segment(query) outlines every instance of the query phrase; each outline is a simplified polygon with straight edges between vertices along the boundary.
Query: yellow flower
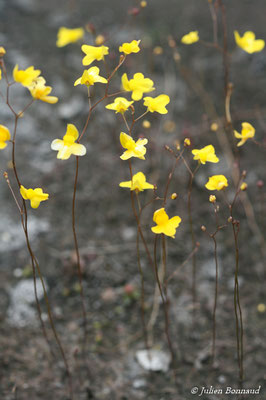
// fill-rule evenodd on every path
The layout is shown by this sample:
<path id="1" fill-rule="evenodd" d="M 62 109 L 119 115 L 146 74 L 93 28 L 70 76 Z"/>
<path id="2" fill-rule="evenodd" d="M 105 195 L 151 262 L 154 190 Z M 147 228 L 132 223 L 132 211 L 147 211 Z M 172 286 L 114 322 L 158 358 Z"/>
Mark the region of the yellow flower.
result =
<path id="1" fill-rule="evenodd" d="M 246 182 L 243 182 L 240 187 L 241 191 L 246 191 L 246 190 L 248 186 Z"/>
<path id="2" fill-rule="evenodd" d="M 33 81 L 37 79 L 41 72 L 40 70 L 35 70 L 33 66 L 28 67 L 26 70 L 20 70 L 19 71 L 18 66 L 17 64 L 13 70 L 13 77 L 14 81 L 15 81 L 22 84 L 23 86 L 28 87 L 33 83 Z"/>
<path id="3" fill-rule="evenodd" d="M 209 198 L 209 200 L 211 203 L 215 203 L 216 201 L 216 196 L 214 195 L 210 195 Z"/>
<path id="4" fill-rule="evenodd" d="M 0 46 L 0 57 L 3 57 L 6 53 L 6 51 L 4 47 L 2 46 Z"/>
<path id="5" fill-rule="evenodd" d="M 148 111 L 152 113 L 155 112 L 157 112 L 161 114 L 165 114 L 169 112 L 168 111 L 165 107 L 170 101 L 170 99 L 168 95 L 163 94 L 154 98 L 150 97 L 144 97 L 144 106 L 147 106 Z"/>
<path id="6" fill-rule="evenodd" d="M 157 225 L 151 228 L 152 232 L 157 233 L 155 234 L 160 234 L 162 233 L 175 239 L 176 229 L 179 225 L 182 219 L 178 216 L 172 217 L 170 220 L 166 213 L 164 208 L 163 208 L 156 210 L 153 216 L 153 220 Z"/>
<path id="7" fill-rule="evenodd" d="M 104 36 L 100 34 L 101 35 L 98 35 L 95 39 L 95 43 L 97 46 L 101 45 L 105 42 L 105 38 Z"/>
<path id="8" fill-rule="evenodd" d="M 86 55 L 83 59 L 83 65 L 88 66 L 86 65 L 90 65 L 95 60 L 99 61 L 104 59 L 104 56 L 109 54 L 109 48 L 105 46 L 98 46 L 100 47 L 86 45 L 82 45 L 81 49 Z"/>
<path id="9" fill-rule="evenodd" d="M 253 126 L 249 123 L 248 122 L 244 122 L 243 121 L 242 126 L 241 134 L 234 130 L 234 134 L 237 139 L 242 139 L 238 143 L 237 145 L 238 147 L 243 145 L 249 138 L 253 138 L 255 134 L 255 130 Z"/>
<path id="10" fill-rule="evenodd" d="M 69 159 L 69 158 L 72 154 L 76 156 L 82 156 L 86 154 L 86 149 L 84 145 L 75 142 L 77 139 L 79 135 L 77 128 L 72 124 L 68 124 L 66 133 L 63 138 L 63 140 L 57 139 L 53 140 L 51 144 L 52 151 L 53 150 L 58 151 L 57 158 L 60 159 L 64 160 Z"/>
<path id="11" fill-rule="evenodd" d="M 219 191 L 223 189 L 228 186 L 228 182 L 226 177 L 223 175 L 215 175 L 211 177 L 210 176 L 208 181 L 205 185 L 205 187 L 209 190 L 217 190 Z"/>
<path id="12" fill-rule="evenodd" d="M 56 46 L 59 47 L 63 47 L 69 44 L 69 43 L 73 43 L 77 41 L 82 38 L 83 38 L 84 34 L 85 33 L 83 28 L 67 29 L 69 28 L 64 27 L 60 27 L 58 31 L 57 38 Z"/>
<path id="13" fill-rule="evenodd" d="M 265 45 L 265 41 L 260 39 L 258 40 L 255 39 L 255 35 L 253 31 L 248 31 L 244 33 L 243 37 L 240 37 L 238 31 L 234 31 L 235 40 L 237 45 L 245 51 L 250 54 L 255 53 L 253 52 L 258 52 L 262 51 Z"/>
<path id="14" fill-rule="evenodd" d="M 143 120 L 142 124 L 143 128 L 148 129 L 152 126 L 151 125 L 150 121 L 149 121 L 145 119 L 146 120 Z"/>
<path id="15" fill-rule="evenodd" d="M 135 190 L 137 192 L 143 191 L 146 189 L 154 189 L 154 185 L 150 184 L 151 183 L 146 182 L 146 178 L 144 174 L 141 172 L 137 172 L 139 173 L 134 174 L 131 181 L 122 182 L 118 185 L 121 187 L 128 188 L 130 188 L 131 191 Z"/>
<path id="16" fill-rule="evenodd" d="M 196 149 L 192 150 L 192 154 L 194 155 L 194 160 L 200 160 L 198 161 L 202 164 L 204 164 L 207 162 L 218 163 L 219 161 L 219 160 L 215 154 L 215 150 L 213 146 L 212 145 L 208 145 L 201 149 Z"/>
<path id="17" fill-rule="evenodd" d="M 40 204 L 40 202 L 48 200 L 49 194 L 45 193 L 42 192 L 44 191 L 40 188 L 30 189 L 32 188 L 27 189 L 23 186 L 21 184 L 20 188 L 20 192 L 22 197 L 26 200 L 30 200 L 31 207 L 34 208 L 38 208 Z"/>
<path id="18" fill-rule="evenodd" d="M 189 45 L 199 41 L 199 38 L 198 31 L 192 31 L 182 37 L 181 40 L 182 43 L 185 44 Z"/>
<path id="19" fill-rule="evenodd" d="M 146 154 L 146 150 L 145 146 L 148 142 L 147 138 L 143 139 L 139 139 L 135 142 L 132 137 L 121 131 L 120 136 L 120 142 L 123 148 L 127 150 L 119 157 L 123 160 L 127 160 L 132 157 L 141 158 L 139 159 L 145 160 L 144 154 L 145 155 Z"/>
<path id="20" fill-rule="evenodd" d="M 187 147 L 191 146 L 191 140 L 189 138 L 185 138 L 184 141 L 184 146 Z"/>
<path id="21" fill-rule="evenodd" d="M 133 42 L 127 43 L 123 43 L 119 48 L 119 52 L 124 52 L 124 54 L 128 55 L 132 53 L 138 53 L 140 50 L 139 46 L 140 40 L 136 41 L 136 40 L 131 41 Z"/>
<path id="22" fill-rule="evenodd" d="M 0 125 L 0 149 L 4 149 L 7 145 L 6 141 L 10 140 L 11 136 L 9 131 L 8 128 L 3 125 Z"/>
<path id="23" fill-rule="evenodd" d="M 128 80 L 127 74 L 125 72 L 122 77 L 122 86 L 125 91 L 132 91 L 132 99 L 136 101 L 141 100 L 143 96 L 143 93 L 147 93 L 152 91 L 156 89 L 153 86 L 154 84 L 152 80 L 148 78 L 144 78 L 144 75 L 141 73 L 135 73 L 133 79 Z"/>
<path id="24" fill-rule="evenodd" d="M 126 111 L 127 111 L 130 106 L 130 105 L 134 103 L 134 101 L 129 101 L 125 98 L 121 97 L 117 97 L 114 101 L 114 102 L 106 106 L 107 109 L 113 110 L 122 114 Z"/>
<path id="25" fill-rule="evenodd" d="M 216 132 L 218 130 L 219 126 L 216 122 L 213 122 L 210 127 L 210 129 L 214 132 Z"/>
<path id="26" fill-rule="evenodd" d="M 2 78 L 2 70 L 0 68 L 0 81 Z"/>
<path id="27" fill-rule="evenodd" d="M 52 89 L 50 86 L 46 86 L 45 84 L 46 82 L 44 78 L 42 77 L 37 77 L 28 88 L 33 98 L 46 102 L 50 104 L 54 104 L 58 102 L 58 98 L 54 96 L 49 96 L 50 92 L 51 94 Z"/>
<path id="28" fill-rule="evenodd" d="M 95 66 L 88 69 L 89 70 L 84 70 L 82 76 L 75 81 L 74 86 L 76 86 L 82 84 L 86 85 L 87 86 L 93 86 L 95 82 L 103 83 L 107 83 L 107 81 L 103 76 L 102 78 L 99 74 L 100 71 L 98 67 Z"/>

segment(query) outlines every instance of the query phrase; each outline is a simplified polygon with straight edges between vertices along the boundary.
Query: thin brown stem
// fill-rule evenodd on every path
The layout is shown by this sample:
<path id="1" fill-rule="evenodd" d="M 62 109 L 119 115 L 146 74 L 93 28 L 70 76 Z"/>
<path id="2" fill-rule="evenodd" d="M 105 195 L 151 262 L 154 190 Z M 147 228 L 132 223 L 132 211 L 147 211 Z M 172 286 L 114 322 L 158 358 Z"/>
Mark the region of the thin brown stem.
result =
<path id="1" fill-rule="evenodd" d="M 79 163 L 79 158 L 80 157 L 76 156 L 76 169 L 74 183 L 73 195 L 72 202 L 72 228 L 74 240 L 77 266 L 79 283 L 80 287 L 80 291 L 82 307 L 83 319 L 84 341 L 83 340 L 84 353 L 86 352 L 87 334 L 87 322 L 86 309 L 84 292 L 83 283 L 82 273 L 80 260 L 80 256 L 78 242 L 76 232 L 76 226 L 75 205 L 76 199 L 77 183 L 78 179 Z"/>

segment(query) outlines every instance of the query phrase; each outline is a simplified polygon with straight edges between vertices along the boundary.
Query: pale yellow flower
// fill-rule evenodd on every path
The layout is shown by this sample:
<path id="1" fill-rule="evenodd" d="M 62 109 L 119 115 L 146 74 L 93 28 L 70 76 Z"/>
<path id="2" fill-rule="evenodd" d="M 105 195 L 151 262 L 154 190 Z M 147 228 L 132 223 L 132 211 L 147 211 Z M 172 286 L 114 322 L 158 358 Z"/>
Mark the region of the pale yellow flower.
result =
<path id="1" fill-rule="evenodd" d="M 73 43 L 83 38 L 85 33 L 83 28 L 81 28 L 69 29 L 65 27 L 60 27 L 57 35 L 57 39 L 56 46 L 59 47 L 63 47 L 71 43 Z"/>
<path id="2" fill-rule="evenodd" d="M 147 189 L 154 189 L 154 185 L 151 184 L 146 181 L 146 177 L 143 172 L 139 172 L 135 174 L 134 174 L 132 178 L 132 180 L 120 183 L 119 186 L 125 188 L 130 188 L 131 191 L 135 190 L 137 192 L 143 191 Z"/>
<path id="3" fill-rule="evenodd" d="M 125 98 L 121 97 L 116 97 L 118 98 L 115 98 L 114 102 L 106 106 L 106 108 L 110 110 L 114 110 L 116 113 L 120 113 L 122 114 L 126 111 L 127 111 L 130 106 L 135 102 L 133 101 L 129 101 Z"/>
<path id="4" fill-rule="evenodd" d="M 223 175 L 215 175 L 211 177 L 210 176 L 208 181 L 205 185 L 205 187 L 209 190 L 218 190 L 218 191 L 222 190 L 229 185 L 226 177 Z"/>
<path id="5" fill-rule="evenodd" d="M 81 49 L 86 55 L 83 59 L 83 65 L 87 66 L 91 64 L 92 62 L 96 60 L 99 61 L 104 59 L 104 56 L 109 54 L 109 48 L 105 46 L 98 46 L 82 45 Z"/>
<path id="6" fill-rule="evenodd" d="M 133 40 L 132 42 L 128 43 L 123 43 L 119 48 L 119 52 L 123 52 L 126 55 L 128 55 L 132 53 L 138 53 L 140 50 L 139 46 L 140 40 Z"/>
<path id="7" fill-rule="evenodd" d="M 242 124 L 242 128 L 241 133 L 239 133 L 235 130 L 234 129 L 234 134 L 237 139 L 242 139 L 238 143 L 237 145 L 238 147 L 244 145 L 247 140 L 254 137 L 255 133 L 255 129 L 251 124 L 247 122 L 243 122 Z"/>
<path id="8" fill-rule="evenodd" d="M 243 36 L 241 38 L 240 36 L 238 32 L 239 31 L 234 31 L 235 40 L 237 45 L 245 51 L 250 54 L 254 53 L 255 52 L 259 52 L 263 50 L 265 46 L 265 41 L 261 39 L 256 40 L 254 32 L 250 31 L 245 32 Z"/>
<path id="9" fill-rule="evenodd" d="M 26 189 L 24 186 L 21 185 L 20 188 L 20 193 L 24 200 L 30 200 L 31 207 L 34 208 L 38 208 L 40 204 L 40 202 L 48 200 L 49 196 L 49 194 L 45 193 L 42 192 L 44 191 L 40 188 L 31 189 L 33 188 Z"/>
<path id="10" fill-rule="evenodd" d="M 77 128 L 72 124 L 68 124 L 66 133 L 63 138 L 63 140 L 59 139 L 55 139 L 51 144 L 52 151 L 53 150 L 58 151 L 57 158 L 60 159 L 64 160 L 69 159 L 69 158 L 72 154 L 76 156 L 82 156 L 86 154 L 86 149 L 84 145 L 77 143 L 75 143 L 78 138 L 79 134 Z"/>
<path id="11" fill-rule="evenodd" d="M 127 150 L 119 157 L 123 160 L 127 160 L 132 157 L 141 158 L 139 159 L 145 160 L 144 154 L 145 155 L 146 154 L 146 150 L 145 146 L 148 142 L 149 141 L 145 138 L 143 139 L 139 139 L 135 142 L 133 138 L 122 131 L 120 134 L 120 142 L 123 148 Z"/>
<path id="12" fill-rule="evenodd" d="M 36 80 L 39 76 L 41 72 L 40 70 L 35 70 L 33 66 L 31 66 L 24 70 L 20 70 L 18 69 L 18 65 L 16 65 L 13 70 L 13 77 L 14 81 L 15 81 L 22 84 L 23 86 L 28 87 L 32 84 L 34 80 Z"/>
<path id="13" fill-rule="evenodd" d="M 208 145 L 201 149 L 196 149 L 192 150 L 192 154 L 194 155 L 194 160 L 198 160 L 201 164 L 205 164 L 207 162 L 217 163 L 219 162 L 219 158 L 215 155 L 215 150 L 213 146 L 212 145 Z"/>
<path id="14" fill-rule="evenodd" d="M 181 40 L 182 43 L 188 45 L 195 43 L 199 41 L 199 38 L 198 31 L 192 31 L 182 37 Z"/>
<path id="15" fill-rule="evenodd" d="M 98 67 L 95 66 L 88 69 L 89 70 L 84 70 L 83 75 L 75 81 L 74 86 L 80 85 L 93 86 L 95 82 L 96 83 L 107 83 L 107 79 L 103 77 L 102 78 L 99 74 L 100 71 Z"/>
<path id="16" fill-rule="evenodd" d="M 164 208 L 161 208 L 154 212 L 153 219 L 153 220 L 157 225 L 151 228 L 152 232 L 156 234 L 162 234 L 175 238 L 175 236 L 176 230 L 179 225 L 182 219 L 178 216 L 174 216 L 170 220 Z"/>

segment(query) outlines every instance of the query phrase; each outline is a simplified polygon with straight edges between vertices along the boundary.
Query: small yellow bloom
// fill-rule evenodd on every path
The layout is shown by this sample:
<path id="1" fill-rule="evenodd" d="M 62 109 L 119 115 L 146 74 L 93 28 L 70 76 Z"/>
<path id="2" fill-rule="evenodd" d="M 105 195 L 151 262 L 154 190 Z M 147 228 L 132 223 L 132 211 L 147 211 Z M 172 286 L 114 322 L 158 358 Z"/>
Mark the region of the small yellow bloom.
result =
<path id="1" fill-rule="evenodd" d="M 170 220 L 164 208 L 161 208 L 154 212 L 153 219 L 153 220 L 157 225 L 151 228 L 152 232 L 158 234 L 162 234 L 162 233 L 175 239 L 176 229 L 179 225 L 182 219 L 178 216 L 172 217 Z"/>
<path id="2" fill-rule="evenodd" d="M 205 187 L 209 190 L 217 190 L 219 191 L 223 189 L 228 186 L 228 182 L 226 177 L 223 175 L 215 175 L 211 177 L 210 176 L 208 181 L 205 185 Z"/>
<path id="3" fill-rule="evenodd" d="M 81 49 L 86 55 L 83 59 L 82 61 L 85 66 L 89 65 L 94 61 L 96 60 L 99 61 L 104 59 L 104 56 L 109 54 L 109 48 L 105 46 L 98 46 L 100 47 L 86 45 L 82 45 Z"/>
<path id="4" fill-rule="evenodd" d="M 234 134 L 237 139 L 242 139 L 238 143 L 237 145 L 238 147 L 243 145 L 249 138 L 253 138 L 255 134 L 255 130 L 253 126 L 249 123 L 248 122 L 244 122 L 243 121 L 242 126 L 241 134 L 234 130 Z"/>
<path id="5" fill-rule="evenodd" d="M 44 191 L 40 188 L 30 189 L 32 188 L 27 189 L 23 186 L 21 184 L 20 189 L 20 193 L 24 200 L 30 200 L 31 207 L 34 208 L 38 208 L 40 204 L 40 202 L 48 200 L 49 194 L 45 193 L 42 192 Z"/>
<path id="6" fill-rule="evenodd" d="M 209 198 L 209 200 L 211 203 L 215 203 L 216 201 L 216 196 L 214 195 L 210 195 Z"/>
<path id="7" fill-rule="evenodd" d="M 4 47 L 0 46 L 0 57 L 3 57 L 6 53 L 6 51 Z"/>
<path id="8" fill-rule="evenodd" d="M 152 126 L 151 125 L 150 121 L 149 121 L 145 119 L 146 120 L 143 120 L 142 124 L 143 128 L 148 129 Z"/>
<path id="9" fill-rule="evenodd" d="M 171 195 L 171 199 L 174 200 L 178 197 L 177 193 L 172 193 Z"/>
<path id="10" fill-rule="evenodd" d="M 84 145 L 75 142 L 78 138 L 79 134 L 77 128 L 72 124 L 68 124 L 66 133 L 63 138 L 63 140 L 57 139 L 56 139 L 52 141 L 51 146 L 52 150 L 58 151 L 57 158 L 60 159 L 64 160 L 69 159 L 69 158 L 72 154 L 76 156 L 82 156 L 86 154 L 86 149 Z"/>
<path id="11" fill-rule="evenodd" d="M 33 83 L 33 81 L 37 79 L 41 72 L 40 70 L 35 70 L 33 66 L 28 67 L 26 70 L 20 70 L 19 71 L 18 66 L 17 64 L 13 70 L 13 77 L 14 81 L 15 81 L 22 84 L 23 86 L 28 87 Z"/>
<path id="12" fill-rule="evenodd" d="M 58 98 L 54 96 L 49 96 L 50 92 L 51 94 L 52 89 L 50 86 L 46 86 L 45 84 L 46 82 L 44 78 L 42 77 L 37 77 L 31 84 L 28 88 L 33 98 L 46 102 L 50 104 L 54 104 L 58 102 Z"/>
<path id="13" fill-rule="evenodd" d="M 0 68 L 0 81 L 2 78 L 2 70 Z"/>
<path id="14" fill-rule="evenodd" d="M 84 37 L 84 29 L 82 28 L 69 29 L 65 27 L 60 27 L 58 31 L 57 38 L 56 46 L 59 47 L 63 47 L 71 43 L 73 43 Z"/>
<path id="15" fill-rule="evenodd" d="M 116 111 L 116 113 L 120 113 L 122 114 L 126 111 L 127 111 L 130 106 L 130 105 L 134 103 L 134 101 L 129 101 L 125 98 L 121 97 L 117 97 L 114 101 L 114 102 L 106 106 L 105 108 Z"/>
<path id="16" fill-rule="evenodd" d="M 184 146 L 187 147 L 191 146 L 191 140 L 189 138 L 185 138 L 184 141 Z"/>
<path id="17" fill-rule="evenodd" d="M 143 191 L 146 189 L 154 189 L 154 185 L 150 184 L 151 183 L 146 182 L 146 176 L 141 172 L 137 172 L 139 173 L 134 174 L 131 181 L 122 182 L 118 185 L 121 187 L 128 188 L 130 188 L 131 191 L 135 190 L 137 192 Z"/>
<path id="18" fill-rule="evenodd" d="M 10 140 L 11 136 L 9 131 L 8 128 L 3 125 L 0 125 L 0 149 L 4 149 L 7 145 L 7 143 L 6 142 Z"/>
<path id="19" fill-rule="evenodd" d="M 140 40 L 133 40 L 132 42 L 128 43 L 123 43 L 119 48 L 119 52 L 123 52 L 124 54 L 128 55 L 132 53 L 138 53 L 140 50 L 139 46 Z"/>
<path id="20" fill-rule="evenodd" d="M 105 39 L 106 38 L 102 35 L 98 35 L 95 39 L 95 44 L 98 46 L 102 45 L 104 43 Z"/>
<path id="21" fill-rule="evenodd" d="M 166 105 L 169 104 L 170 100 L 169 96 L 164 94 L 163 94 L 154 98 L 150 97 L 144 97 L 144 106 L 147 106 L 148 111 L 152 113 L 155 112 L 157 112 L 161 114 L 165 114 L 169 112 L 168 111 L 166 108 Z"/>
<path id="22" fill-rule="evenodd" d="M 107 82 L 106 78 L 100 76 L 99 73 L 100 71 L 98 67 L 95 66 L 88 69 L 89 70 L 84 70 L 82 76 L 75 81 L 74 86 L 76 86 L 82 84 L 88 86 L 93 86 L 95 82 L 96 83 L 107 83 Z"/>
<path id="23" fill-rule="evenodd" d="M 147 1 L 146 0 L 142 0 L 140 3 L 141 7 L 144 8 L 147 6 Z"/>
<path id="24" fill-rule="evenodd" d="M 257 305 L 257 311 L 260 313 L 264 313 L 266 310 L 266 305 L 262 303 L 261 303 Z"/>
<path id="25" fill-rule="evenodd" d="M 215 150 L 213 146 L 212 145 L 208 145 L 201 149 L 196 149 L 192 150 L 192 154 L 194 155 L 194 160 L 200 160 L 198 161 L 202 164 L 204 164 L 207 162 L 217 163 L 219 162 L 219 158 L 215 155 Z"/>
<path id="26" fill-rule="evenodd" d="M 156 89 L 153 86 L 154 84 L 152 80 L 148 78 L 144 78 L 144 75 L 141 73 L 135 73 L 133 79 L 128 80 L 127 74 L 125 72 L 122 77 L 122 86 L 125 91 L 132 91 L 132 99 L 136 101 L 141 100 L 143 96 L 143 93 L 147 93 L 152 91 Z"/>
<path id="27" fill-rule="evenodd" d="M 139 139 L 135 142 L 133 138 L 122 131 L 120 134 L 120 142 L 123 148 L 127 150 L 119 157 L 123 160 L 127 160 L 132 157 L 141 158 L 139 159 L 145 160 L 144 154 L 145 155 L 146 154 L 146 150 L 145 146 L 148 142 L 149 141 L 145 138 L 143 139 Z"/>
<path id="28" fill-rule="evenodd" d="M 155 48 L 154 46 L 153 53 L 153 54 L 158 55 L 164 54 L 163 53 L 163 48 L 160 46 L 156 46 Z"/>
<path id="29" fill-rule="evenodd" d="M 217 131 L 219 127 L 217 123 L 215 122 L 213 122 L 210 127 L 211 131 L 216 132 Z"/>
<path id="30" fill-rule="evenodd" d="M 265 41 L 260 39 L 258 40 L 255 39 L 255 35 L 253 31 L 248 31 L 244 33 L 243 37 L 240 37 L 238 31 L 234 31 L 235 40 L 237 45 L 245 51 L 250 54 L 254 53 L 255 52 L 259 52 L 263 50 L 265 45 Z"/>
<path id="31" fill-rule="evenodd" d="M 192 31 L 182 37 L 181 40 L 182 43 L 188 45 L 195 43 L 199 41 L 199 38 L 198 31 Z"/>
<path id="32" fill-rule="evenodd" d="M 246 182 L 243 182 L 240 187 L 241 191 L 245 191 L 246 190 L 248 186 Z"/>

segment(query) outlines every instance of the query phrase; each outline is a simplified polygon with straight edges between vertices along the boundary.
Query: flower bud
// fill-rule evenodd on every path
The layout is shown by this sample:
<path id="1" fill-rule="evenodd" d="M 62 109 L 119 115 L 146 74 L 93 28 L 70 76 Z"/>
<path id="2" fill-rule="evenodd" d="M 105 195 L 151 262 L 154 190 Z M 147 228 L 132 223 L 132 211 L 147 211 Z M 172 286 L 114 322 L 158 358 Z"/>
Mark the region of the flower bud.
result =
<path id="1" fill-rule="evenodd" d="M 246 190 L 248 186 L 246 182 L 243 182 L 240 187 L 241 191 L 245 191 Z"/>
<path id="2" fill-rule="evenodd" d="M 136 7 L 129 9 L 128 14 L 129 12 L 129 15 L 137 16 L 140 12 L 140 9 Z"/>
<path id="3" fill-rule="evenodd" d="M 185 138 L 184 141 L 184 145 L 185 147 L 189 147 L 191 144 L 191 142 L 189 138 Z"/>
<path id="4" fill-rule="evenodd" d="M 6 52 L 5 48 L 1 46 L 0 49 L 0 57 L 3 57 L 6 53 Z"/>
<path id="5" fill-rule="evenodd" d="M 159 46 L 156 46 L 153 50 L 153 54 L 157 55 L 161 55 L 163 52 L 163 48 Z"/>
<path id="6" fill-rule="evenodd" d="M 217 131 L 219 126 L 218 125 L 216 122 L 213 122 L 210 127 L 211 131 L 216 132 Z"/>
<path id="7" fill-rule="evenodd" d="M 150 121 L 146 120 L 144 120 L 142 124 L 143 128 L 146 128 L 147 129 L 151 127 L 151 125 Z"/>
<path id="8" fill-rule="evenodd" d="M 259 189 L 263 188 L 264 184 L 265 183 L 261 180 L 258 180 L 257 182 L 257 186 Z"/>
<path id="9" fill-rule="evenodd" d="M 201 229 L 204 233 L 206 231 L 206 227 L 203 225 L 202 224 Z"/>
<path id="10" fill-rule="evenodd" d="M 98 35 L 95 39 L 95 44 L 99 46 L 102 45 L 103 45 L 104 41 L 105 41 L 105 37 L 102 35 Z"/>
<path id="11" fill-rule="evenodd" d="M 140 6 L 143 8 L 145 8 L 147 5 L 147 1 L 143 0 L 140 2 Z"/>
<path id="12" fill-rule="evenodd" d="M 171 199 L 174 200 L 178 197 L 177 193 L 172 193 L 171 195 Z"/>
<path id="13" fill-rule="evenodd" d="M 215 203 L 216 201 L 216 196 L 214 195 L 210 195 L 209 198 L 209 200 L 211 203 Z"/>

